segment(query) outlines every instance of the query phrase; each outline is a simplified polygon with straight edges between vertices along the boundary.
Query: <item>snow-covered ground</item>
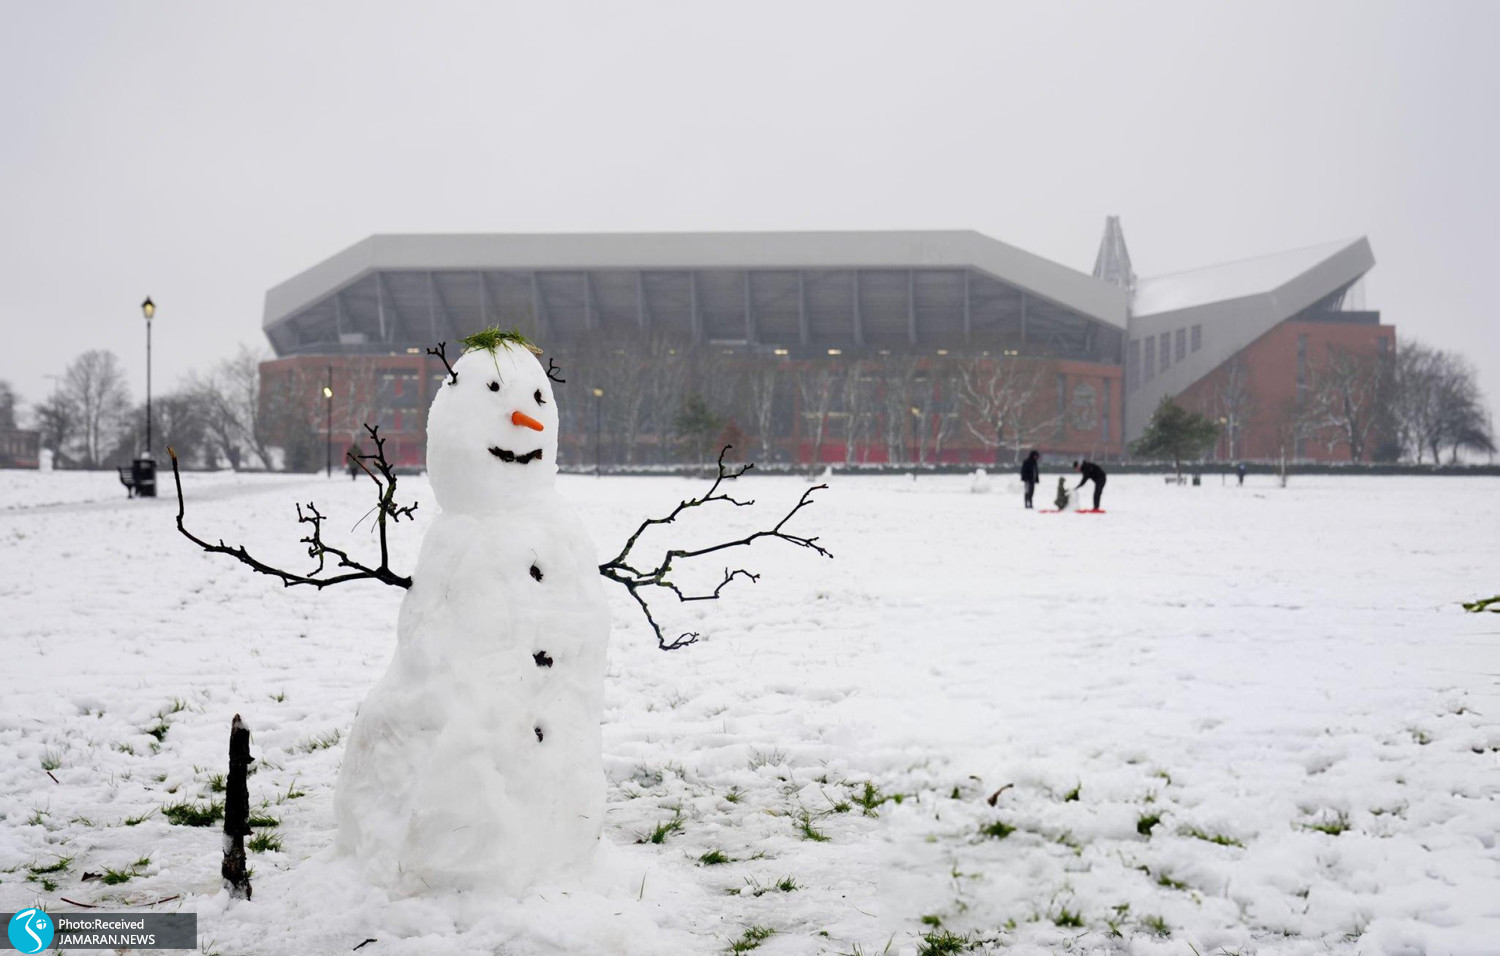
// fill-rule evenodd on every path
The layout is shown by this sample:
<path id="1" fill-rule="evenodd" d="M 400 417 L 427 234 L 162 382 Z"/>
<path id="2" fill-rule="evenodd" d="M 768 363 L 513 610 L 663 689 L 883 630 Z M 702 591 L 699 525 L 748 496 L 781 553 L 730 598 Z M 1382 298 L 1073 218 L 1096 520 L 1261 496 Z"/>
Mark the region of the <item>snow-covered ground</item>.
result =
<path id="1" fill-rule="evenodd" d="M 958 477 L 837 477 L 793 526 L 822 535 L 834 562 L 770 541 L 731 560 L 764 576 L 734 583 L 723 601 L 660 607 L 676 630 L 703 629 L 702 644 L 661 654 L 622 589 L 606 583 L 615 616 L 604 735 L 610 799 L 603 860 L 589 879 L 517 901 L 471 895 L 387 900 L 329 857 L 335 772 L 356 707 L 391 658 L 400 590 L 373 584 L 290 590 L 225 558 L 205 555 L 175 533 L 169 472 L 157 501 L 128 501 L 113 475 L 0 473 L 0 651 L 0 908 L 147 905 L 198 912 L 204 952 L 299 954 L 395 954 L 662 953 L 864 953 L 900 952 L 1497 953 L 1500 940 L 1500 616 L 1463 614 L 1457 602 L 1500 591 L 1500 484 L 1491 479 L 1311 477 L 1171 488 L 1152 475 L 1111 478 L 1102 516 L 1025 512 L 1011 480 Z M 303 569 L 292 502 L 317 500 L 332 539 L 368 547 L 369 488 L 342 477 L 188 475 L 189 527 Z M 251 797 L 274 848 L 253 853 L 255 901 L 230 903 L 220 891 L 218 830 L 170 823 L 163 807 L 213 801 L 235 712 L 255 730 Z M 640 520 L 705 487 L 692 479 L 563 477 L 558 480 L 608 558 Z M 657 539 L 674 543 L 773 523 L 807 486 L 796 478 L 744 480 L 757 509 L 721 508 Z M 417 525 L 395 529 L 395 567 L 409 569 L 432 506 L 422 478 L 400 486 L 423 503 Z M 699 583 L 717 584 L 724 562 L 702 567 Z"/>

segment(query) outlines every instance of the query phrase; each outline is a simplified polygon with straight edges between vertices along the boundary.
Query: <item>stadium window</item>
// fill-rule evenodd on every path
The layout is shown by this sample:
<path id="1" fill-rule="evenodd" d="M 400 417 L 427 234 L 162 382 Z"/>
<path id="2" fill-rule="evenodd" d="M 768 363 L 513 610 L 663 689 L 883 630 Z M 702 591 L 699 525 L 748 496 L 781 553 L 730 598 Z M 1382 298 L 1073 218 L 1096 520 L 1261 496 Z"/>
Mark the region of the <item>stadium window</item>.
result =
<path id="1" fill-rule="evenodd" d="M 1111 438 L 1110 422 L 1111 404 L 1111 381 L 1105 378 L 1101 384 L 1100 415 L 1102 440 L 1107 443 Z"/>
<path id="2" fill-rule="evenodd" d="M 1191 327 L 1191 350 L 1195 353 L 1200 350 L 1202 343 L 1202 325 L 1195 325 Z"/>
<path id="3" fill-rule="evenodd" d="M 1296 383 L 1297 401 L 1300 407 L 1305 405 L 1308 385 L 1307 378 L 1307 336 L 1299 333 L 1297 343 L 1297 360 Z M 1299 448 L 1297 454 L 1301 455 L 1299 438 Z"/>
<path id="4" fill-rule="evenodd" d="M 1159 368 L 1164 373 L 1171 363 L 1170 354 L 1170 333 L 1163 332 L 1158 336 L 1159 348 Z"/>
<path id="5" fill-rule="evenodd" d="M 1186 329 L 1177 329 L 1174 337 L 1175 351 L 1175 362 L 1181 362 L 1186 356 Z"/>
<path id="6" fill-rule="evenodd" d="M 1132 340 L 1129 344 L 1126 372 L 1126 379 L 1127 391 L 1131 393 L 1138 387 L 1141 381 L 1141 348 L 1139 340 Z"/>
<path id="7" fill-rule="evenodd" d="M 1147 339 L 1147 346 L 1144 351 L 1144 359 L 1143 382 L 1149 382 L 1155 378 L 1155 365 L 1156 349 L 1150 345 L 1151 340 Z"/>

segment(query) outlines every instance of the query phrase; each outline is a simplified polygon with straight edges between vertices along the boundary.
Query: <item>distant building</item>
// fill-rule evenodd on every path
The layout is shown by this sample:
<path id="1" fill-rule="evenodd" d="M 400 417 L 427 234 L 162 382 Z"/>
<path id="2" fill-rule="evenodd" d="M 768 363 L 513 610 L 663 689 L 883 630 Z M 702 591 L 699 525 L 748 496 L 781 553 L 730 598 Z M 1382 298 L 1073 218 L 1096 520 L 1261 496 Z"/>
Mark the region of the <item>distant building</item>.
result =
<path id="1" fill-rule="evenodd" d="M 1155 279 L 1136 279 L 1118 219 L 1109 218 L 1092 277 L 973 232 L 895 232 L 372 236 L 267 292 L 264 329 L 278 357 L 261 365 L 267 420 L 281 423 L 289 458 L 305 466 L 322 464 L 327 444 L 340 457 L 364 421 L 380 422 L 391 458 L 410 467 L 423 463 L 426 410 L 444 367 L 424 349 L 489 325 L 517 326 L 547 349 L 570 383 L 558 387 L 565 460 L 655 461 L 674 455 L 672 416 L 690 394 L 704 395 L 749 457 L 801 462 L 1009 462 L 1025 447 L 1060 456 L 1121 457 L 1163 394 L 1210 409 L 1214 376 L 1237 358 L 1263 396 L 1235 407 L 1235 446 L 1219 450 L 1224 457 L 1271 456 L 1278 431 L 1264 410 L 1297 393 L 1295 348 L 1311 363 L 1330 341 L 1363 348 L 1392 334 L 1375 313 L 1344 311 L 1348 290 L 1374 262 L 1364 240 Z M 1308 445 L 1305 456 L 1337 458 L 1336 449 Z M 321 390 L 331 379 L 334 396 L 331 420 Z"/>
<path id="2" fill-rule="evenodd" d="M 0 468 L 18 468 L 35 469 L 39 467 L 40 444 L 38 431 L 13 428 L 0 428 Z"/>

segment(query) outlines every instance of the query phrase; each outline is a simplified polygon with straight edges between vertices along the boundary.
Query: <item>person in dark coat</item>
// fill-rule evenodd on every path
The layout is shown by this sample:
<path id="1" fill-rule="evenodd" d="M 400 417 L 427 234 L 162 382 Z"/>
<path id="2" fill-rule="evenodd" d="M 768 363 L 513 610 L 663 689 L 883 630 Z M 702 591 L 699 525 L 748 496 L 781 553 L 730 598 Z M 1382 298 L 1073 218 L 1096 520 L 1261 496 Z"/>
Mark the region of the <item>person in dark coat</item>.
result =
<path id="1" fill-rule="evenodd" d="M 1242 486 L 1247 472 L 1247 467 L 1244 462 L 1240 462 L 1237 466 L 1236 470 L 1238 482 L 1238 485 Z"/>
<path id="2" fill-rule="evenodd" d="M 1088 482 L 1093 481 L 1095 485 L 1093 496 L 1093 510 L 1099 509 L 1106 478 L 1106 474 L 1100 466 L 1085 460 L 1072 462 L 1074 469 L 1080 473 L 1082 477 L 1075 489 L 1079 489 Z"/>
<path id="3" fill-rule="evenodd" d="M 1033 506 L 1033 497 L 1034 489 L 1039 480 L 1039 454 L 1038 450 L 1032 450 L 1022 464 L 1020 476 L 1025 488 L 1024 507 L 1030 510 Z"/>

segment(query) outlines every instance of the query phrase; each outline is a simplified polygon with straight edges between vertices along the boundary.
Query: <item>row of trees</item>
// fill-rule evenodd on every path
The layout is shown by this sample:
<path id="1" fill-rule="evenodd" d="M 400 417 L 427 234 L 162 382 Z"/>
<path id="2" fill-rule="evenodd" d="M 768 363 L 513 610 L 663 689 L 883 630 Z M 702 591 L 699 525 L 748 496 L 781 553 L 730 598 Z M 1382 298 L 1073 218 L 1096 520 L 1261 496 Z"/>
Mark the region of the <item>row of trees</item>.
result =
<path id="1" fill-rule="evenodd" d="M 786 440 L 796 434 L 806 448 L 842 447 L 845 461 L 853 463 L 870 450 L 890 463 L 930 463 L 958 440 L 992 449 L 996 462 L 1018 461 L 1025 450 L 1054 440 L 1069 423 L 1056 362 L 1004 353 L 990 356 L 922 356 L 900 353 L 803 362 L 775 361 L 656 336 L 635 340 L 599 337 L 574 344 L 561 358 L 570 385 L 559 386 L 559 406 L 570 455 L 587 460 L 597 453 L 608 462 L 639 464 L 701 458 L 726 439 L 760 461 L 784 460 L 797 452 Z M 1214 428 L 1196 433 L 1197 446 L 1166 458 L 1203 456 L 1223 440 L 1232 459 L 1243 457 L 1246 430 L 1270 426 L 1289 456 L 1298 441 L 1346 447 L 1351 459 L 1430 461 L 1495 450 L 1493 431 L 1471 366 L 1460 356 L 1407 340 L 1391 355 L 1330 350 L 1308 362 L 1298 400 L 1266 413 L 1243 360 L 1231 359 L 1199 396 L 1197 410 Z M 320 467 L 326 454 L 322 367 L 297 367 L 263 384 L 259 367 L 265 356 L 242 346 L 236 355 L 152 398 L 152 453 L 162 459 L 169 444 L 186 460 L 208 466 L 309 469 Z M 145 408 L 131 399 L 119 361 L 109 352 L 93 349 L 70 362 L 52 395 L 32 409 L 31 423 L 57 462 L 85 468 L 124 464 L 143 449 Z M 336 434 L 356 434 L 360 422 L 381 423 L 390 433 L 415 430 L 425 415 L 413 376 L 396 417 L 385 357 L 348 358 L 339 368 Z M 16 396 L 0 382 L 0 427 L 16 423 Z M 1163 457 L 1148 444 L 1132 449 L 1139 457 Z"/>
<path id="2" fill-rule="evenodd" d="M 568 384 L 559 389 L 564 434 L 580 437 L 603 433 L 605 460 L 623 463 L 648 463 L 698 455 L 697 446 L 735 431 L 748 445 L 748 452 L 763 462 L 788 458 L 792 451 L 784 440 L 795 434 L 809 447 L 842 446 L 846 462 L 855 462 L 864 450 L 875 448 L 890 463 L 933 462 L 959 437 L 995 450 L 997 459 L 1018 460 L 1023 449 L 1056 433 L 1063 421 L 1056 394 L 1056 363 L 1007 355 L 962 358 L 898 353 L 810 362 L 779 362 L 657 337 L 636 341 L 600 337 L 572 348 L 566 357 L 564 375 L 581 387 L 576 398 Z"/>
<path id="3" fill-rule="evenodd" d="M 1308 356 L 1296 399 L 1268 409 L 1255 391 L 1248 365 L 1238 355 L 1217 371 L 1210 388 L 1200 394 L 1195 411 L 1221 426 L 1222 446 L 1231 460 L 1247 456 L 1244 439 L 1252 426 L 1274 435 L 1281 453 L 1291 456 L 1299 444 L 1321 444 L 1330 451 L 1341 447 L 1352 461 L 1440 461 L 1444 451 L 1452 462 L 1462 453 L 1493 454 L 1496 450 L 1494 433 L 1472 365 L 1458 353 L 1435 349 L 1415 340 L 1402 340 L 1393 354 L 1331 347 L 1322 356 Z"/>
<path id="4" fill-rule="evenodd" d="M 176 389 L 152 397 L 151 410 L 152 453 L 162 459 L 170 445 L 185 459 L 212 466 L 222 464 L 237 468 L 247 463 L 247 454 L 260 468 L 272 468 L 273 456 L 260 400 L 259 364 L 263 357 L 242 346 L 236 355 L 219 363 L 206 376 L 190 372 Z M 59 378 L 55 391 L 32 409 L 32 424 L 39 433 L 41 448 L 51 452 L 56 463 L 89 469 L 127 463 L 145 448 L 146 408 L 132 400 L 121 364 L 113 352 L 90 349 L 73 360 Z"/>

